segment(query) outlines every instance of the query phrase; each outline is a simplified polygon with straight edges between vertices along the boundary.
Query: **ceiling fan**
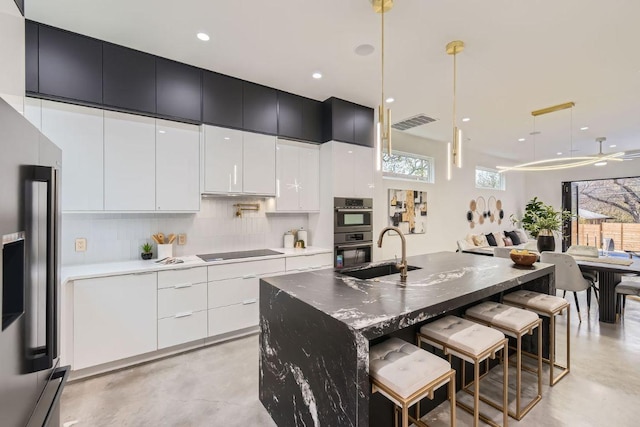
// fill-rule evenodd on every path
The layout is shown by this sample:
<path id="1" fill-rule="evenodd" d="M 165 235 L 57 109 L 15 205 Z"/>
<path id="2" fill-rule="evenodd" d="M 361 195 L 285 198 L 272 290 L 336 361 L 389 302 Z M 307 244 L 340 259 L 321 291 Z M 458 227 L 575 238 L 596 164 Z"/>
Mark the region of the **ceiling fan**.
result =
<path id="1" fill-rule="evenodd" d="M 599 144 L 599 152 L 596 157 L 607 157 L 614 156 L 616 157 L 610 160 L 615 160 L 619 161 L 624 160 L 632 160 L 636 158 L 640 158 L 640 150 L 633 150 L 625 152 L 606 155 L 602 152 L 602 143 L 606 141 L 607 137 L 599 137 L 595 139 Z M 602 161 L 593 164 L 596 166 L 602 166 L 606 165 L 609 158 L 603 158 Z"/>

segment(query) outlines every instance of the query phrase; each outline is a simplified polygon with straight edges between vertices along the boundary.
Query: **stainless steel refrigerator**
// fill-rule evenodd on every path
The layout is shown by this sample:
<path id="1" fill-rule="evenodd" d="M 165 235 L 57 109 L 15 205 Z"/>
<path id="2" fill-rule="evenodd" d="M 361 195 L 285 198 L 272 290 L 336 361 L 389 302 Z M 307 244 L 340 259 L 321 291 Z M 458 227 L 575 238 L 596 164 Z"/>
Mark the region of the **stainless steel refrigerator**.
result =
<path id="1" fill-rule="evenodd" d="M 60 367 L 58 354 L 59 340 L 59 236 L 60 230 L 58 197 L 61 162 L 61 150 L 50 141 L 0 97 L 0 236 L 2 247 L 0 270 L 1 283 L 0 300 L 2 319 L 0 334 L 0 424 L 4 427 L 58 426 L 60 422 L 59 406 L 61 394 L 69 372 L 69 367 Z"/>

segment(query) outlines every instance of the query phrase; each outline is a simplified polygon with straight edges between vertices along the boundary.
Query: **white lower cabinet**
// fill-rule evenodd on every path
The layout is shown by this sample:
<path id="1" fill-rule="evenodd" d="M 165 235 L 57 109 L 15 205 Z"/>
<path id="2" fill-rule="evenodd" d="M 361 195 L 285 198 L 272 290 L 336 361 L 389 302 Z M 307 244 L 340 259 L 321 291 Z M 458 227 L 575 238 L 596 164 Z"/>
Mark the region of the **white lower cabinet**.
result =
<path id="1" fill-rule="evenodd" d="M 157 350 L 157 272 L 78 280 L 74 282 L 74 320 L 73 324 L 74 348 L 74 357 L 73 368 L 77 370 Z"/>
<path id="2" fill-rule="evenodd" d="M 205 338 L 207 334 L 207 272 L 206 267 L 198 267 L 158 272 L 158 348 L 161 349 Z"/>
<path id="3" fill-rule="evenodd" d="M 289 257 L 286 258 L 286 271 L 291 272 L 313 270 L 324 268 L 333 267 L 333 255 L 330 253 L 324 253 L 322 254 L 318 254 Z"/>
<path id="4" fill-rule="evenodd" d="M 158 320 L 158 348 L 160 349 L 180 344 L 205 338 L 207 335 L 207 311 L 179 313 L 171 317 Z"/>
<path id="5" fill-rule="evenodd" d="M 261 277 L 277 274 L 285 271 L 285 258 L 242 262 L 208 267 L 208 336 L 211 337 L 248 328 L 255 327 L 259 324 L 259 281 Z"/>

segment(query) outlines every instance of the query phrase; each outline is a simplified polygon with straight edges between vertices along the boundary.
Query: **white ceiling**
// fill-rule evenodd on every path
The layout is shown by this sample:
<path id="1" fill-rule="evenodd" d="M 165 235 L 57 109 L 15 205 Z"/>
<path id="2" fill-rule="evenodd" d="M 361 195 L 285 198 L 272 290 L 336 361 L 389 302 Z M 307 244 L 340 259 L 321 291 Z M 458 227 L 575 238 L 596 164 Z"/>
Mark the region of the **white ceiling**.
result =
<path id="1" fill-rule="evenodd" d="M 445 45 L 456 38 L 465 41 L 466 50 L 458 56 L 458 121 L 476 149 L 517 160 L 534 160 L 532 110 L 570 101 L 577 103 L 573 113 L 573 146 L 581 154 L 597 153 L 596 137 L 606 136 L 608 140 L 603 151 L 635 149 L 640 149 L 640 55 L 634 42 L 640 40 L 640 0 L 397 0 L 394 9 L 386 15 L 386 94 L 396 99 L 392 109 L 394 122 L 422 112 L 440 121 L 418 128 L 418 135 L 443 141 L 450 137 L 452 110 L 452 57 L 445 54 Z M 320 100 L 335 96 L 373 107 L 380 101 L 380 16 L 372 11 L 369 0 L 286 0 L 268 1 L 246 0 L 26 0 L 26 18 Z M 569 151 L 571 109 L 537 118 L 536 129 L 543 133 L 536 138 L 535 155 L 536 160 Z M 367 58 L 355 55 L 353 49 L 364 42 L 376 46 L 376 52 Z M 208 33 L 212 40 L 203 43 L 194 36 L 201 31 Z M 324 73 L 321 81 L 310 78 L 314 70 Z M 470 123 L 460 123 L 461 117 L 471 117 Z M 579 131 L 580 126 L 590 126 L 588 131 Z M 528 142 L 516 141 L 523 136 Z"/>

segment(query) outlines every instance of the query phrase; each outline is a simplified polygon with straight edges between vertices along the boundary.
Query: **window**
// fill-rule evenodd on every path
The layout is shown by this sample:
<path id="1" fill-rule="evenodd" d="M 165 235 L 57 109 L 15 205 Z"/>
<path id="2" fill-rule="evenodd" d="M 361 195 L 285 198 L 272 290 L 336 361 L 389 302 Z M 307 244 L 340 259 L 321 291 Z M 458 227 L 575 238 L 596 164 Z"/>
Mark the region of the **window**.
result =
<path id="1" fill-rule="evenodd" d="M 433 168 L 434 162 L 433 158 L 419 155 L 393 151 L 391 155 L 383 153 L 383 175 L 386 177 L 414 180 L 430 183 L 434 183 L 433 174 Z"/>
<path id="2" fill-rule="evenodd" d="M 475 174 L 476 187 L 479 188 L 501 190 L 505 190 L 505 176 L 496 170 L 485 168 L 480 167 L 476 167 L 476 176 Z"/>

